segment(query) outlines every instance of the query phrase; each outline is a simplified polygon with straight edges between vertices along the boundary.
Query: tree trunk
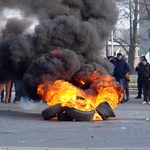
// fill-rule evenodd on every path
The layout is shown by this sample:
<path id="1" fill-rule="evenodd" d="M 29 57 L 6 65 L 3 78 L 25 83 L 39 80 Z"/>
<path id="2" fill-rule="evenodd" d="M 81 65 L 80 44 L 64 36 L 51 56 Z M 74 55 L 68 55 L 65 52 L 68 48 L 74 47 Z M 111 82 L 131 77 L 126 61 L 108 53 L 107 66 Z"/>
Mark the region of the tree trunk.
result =
<path id="1" fill-rule="evenodd" d="M 131 6 L 131 0 L 130 1 L 130 42 L 129 55 L 128 57 L 129 63 L 131 67 L 131 74 L 133 74 L 135 69 L 134 70 L 134 65 L 135 53 L 137 42 L 137 32 L 138 16 L 138 0 L 134 0 L 135 6 L 135 8 L 133 12 L 134 14 L 134 19 L 132 23 L 132 19 Z"/>

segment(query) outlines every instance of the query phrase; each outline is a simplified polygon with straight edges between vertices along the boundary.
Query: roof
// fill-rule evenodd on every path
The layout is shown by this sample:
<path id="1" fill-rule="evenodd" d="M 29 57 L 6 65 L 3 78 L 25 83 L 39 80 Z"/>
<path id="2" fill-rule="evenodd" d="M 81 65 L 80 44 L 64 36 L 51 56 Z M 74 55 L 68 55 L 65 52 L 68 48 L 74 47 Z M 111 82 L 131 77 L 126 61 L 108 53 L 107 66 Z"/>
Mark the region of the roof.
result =
<path id="1" fill-rule="evenodd" d="M 113 42 L 113 45 L 118 46 L 120 46 L 120 44 L 116 42 Z M 112 42 L 110 41 L 108 41 L 108 45 L 112 45 Z M 122 45 L 126 45 L 128 44 L 122 43 Z"/>

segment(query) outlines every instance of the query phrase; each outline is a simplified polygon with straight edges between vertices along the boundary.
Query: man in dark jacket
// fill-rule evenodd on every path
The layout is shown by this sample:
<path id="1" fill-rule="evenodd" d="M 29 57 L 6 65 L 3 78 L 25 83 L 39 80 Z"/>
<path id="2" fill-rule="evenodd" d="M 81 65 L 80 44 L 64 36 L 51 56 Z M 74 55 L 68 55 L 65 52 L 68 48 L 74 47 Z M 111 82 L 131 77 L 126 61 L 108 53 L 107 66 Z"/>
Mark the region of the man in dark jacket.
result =
<path id="1" fill-rule="evenodd" d="M 143 88 L 143 98 L 144 98 L 142 103 L 145 104 L 147 103 L 150 104 L 150 65 L 145 58 L 144 60 L 143 58 L 142 63 L 143 65 L 140 71 L 141 71 L 141 76 Z"/>
<path id="2" fill-rule="evenodd" d="M 142 66 L 143 68 L 142 60 L 147 58 L 144 57 L 146 56 L 141 56 L 141 60 L 138 64 L 135 69 L 136 72 L 137 70 L 138 74 L 137 73 L 138 77 L 137 80 L 138 94 L 135 98 L 137 99 L 141 98 L 142 94 L 142 76 L 141 78 L 142 72 Z"/>
<path id="3" fill-rule="evenodd" d="M 130 71 L 129 66 L 122 58 L 122 54 L 120 53 L 117 54 L 117 59 L 116 60 L 113 64 L 115 65 L 114 76 L 116 79 L 124 89 L 125 87 L 125 74 Z M 122 103 L 127 101 L 123 98 Z"/>

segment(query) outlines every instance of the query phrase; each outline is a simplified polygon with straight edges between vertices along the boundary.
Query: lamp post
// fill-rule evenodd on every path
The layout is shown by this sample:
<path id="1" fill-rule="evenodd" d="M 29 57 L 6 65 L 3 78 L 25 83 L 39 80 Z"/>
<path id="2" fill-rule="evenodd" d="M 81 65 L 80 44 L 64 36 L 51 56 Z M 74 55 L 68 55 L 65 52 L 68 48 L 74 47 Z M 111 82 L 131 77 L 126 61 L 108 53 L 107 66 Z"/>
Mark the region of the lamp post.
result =
<path id="1" fill-rule="evenodd" d="M 111 55 L 114 56 L 114 52 L 113 39 L 113 30 L 111 33 Z"/>

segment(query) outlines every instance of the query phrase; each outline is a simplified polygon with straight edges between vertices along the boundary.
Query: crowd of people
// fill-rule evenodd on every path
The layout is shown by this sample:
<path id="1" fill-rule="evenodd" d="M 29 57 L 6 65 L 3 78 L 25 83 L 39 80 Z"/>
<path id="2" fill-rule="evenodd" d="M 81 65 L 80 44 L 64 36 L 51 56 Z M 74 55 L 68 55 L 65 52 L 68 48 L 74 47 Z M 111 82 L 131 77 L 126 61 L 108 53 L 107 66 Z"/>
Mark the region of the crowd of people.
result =
<path id="1" fill-rule="evenodd" d="M 121 103 L 128 102 L 129 100 L 129 95 L 130 97 L 129 91 L 130 73 L 130 66 L 128 62 L 128 59 L 121 54 L 123 53 L 118 53 L 116 57 L 112 56 L 108 56 L 108 61 L 109 61 L 114 65 L 114 69 L 111 75 L 118 81 L 123 88 L 124 88 L 125 92 L 124 96 L 121 102 Z M 150 104 L 150 65 L 145 57 L 146 56 L 142 56 L 140 61 L 137 66 L 136 65 L 135 71 L 137 71 L 138 78 L 137 79 L 138 95 L 134 98 L 139 99 L 137 98 L 142 98 L 142 93 L 143 95 L 143 102 L 141 103 L 146 104 L 146 103 Z M 1 102 L 9 103 L 11 102 L 12 94 L 11 96 L 12 90 L 13 86 L 14 87 L 15 93 L 15 97 L 13 100 L 14 103 L 19 103 L 21 99 L 21 97 L 26 97 L 27 95 L 23 86 L 23 84 L 21 80 L 18 80 L 12 81 L 11 80 L 0 84 L 0 88 Z M 4 91 L 5 88 L 5 93 Z"/>
<path id="2" fill-rule="evenodd" d="M 144 57 L 146 56 L 143 56 L 142 55 L 141 60 L 138 65 L 137 65 L 135 70 L 138 72 L 137 84 L 138 86 L 138 93 L 137 97 L 135 97 L 136 99 L 141 98 L 142 98 L 142 92 L 143 94 L 143 102 L 141 103 L 146 104 L 146 103 L 150 104 L 150 64 L 148 63 L 146 58 Z"/>
<path id="3" fill-rule="evenodd" d="M 115 67 L 113 76 L 115 77 L 116 81 L 118 81 L 122 86 L 125 90 L 125 95 L 121 102 L 122 103 L 127 102 L 129 99 L 129 91 L 130 73 L 130 66 L 128 62 L 128 59 L 125 57 L 120 53 L 119 54 L 118 52 L 117 57 L 111 56 L 108 57 L 108 59 L 114 66 Z M 135 71 L 137 71 L 138 78 L 137 79 L 138 95 L 134 98 L 137 99 L 141 99 L 143 93 L 143 100 L 142 104 L 150 104 L 150 65 L 147 61 L 146 57 L 145 56 L 141 56 L 141 59 L 137 66 L 136 65 Z"/>
<path id="4" fill-rule="evenodd" d="M 12 81 L 11 80 L 4 83 L 1 83 L 0 86 L 0 92 L 1 98 L 1 102 L 8 103 L 12 102 L 11 101 L 12 95 L 12 91 L 14 85 L 15 94 L 15 98 L 13 100 L 14 103 L 19 103 L 21 99 L 21 97 L 26 97 L 27 95 L 23 86 L 23 84 L 21 80 L 18 80 Z"/>

